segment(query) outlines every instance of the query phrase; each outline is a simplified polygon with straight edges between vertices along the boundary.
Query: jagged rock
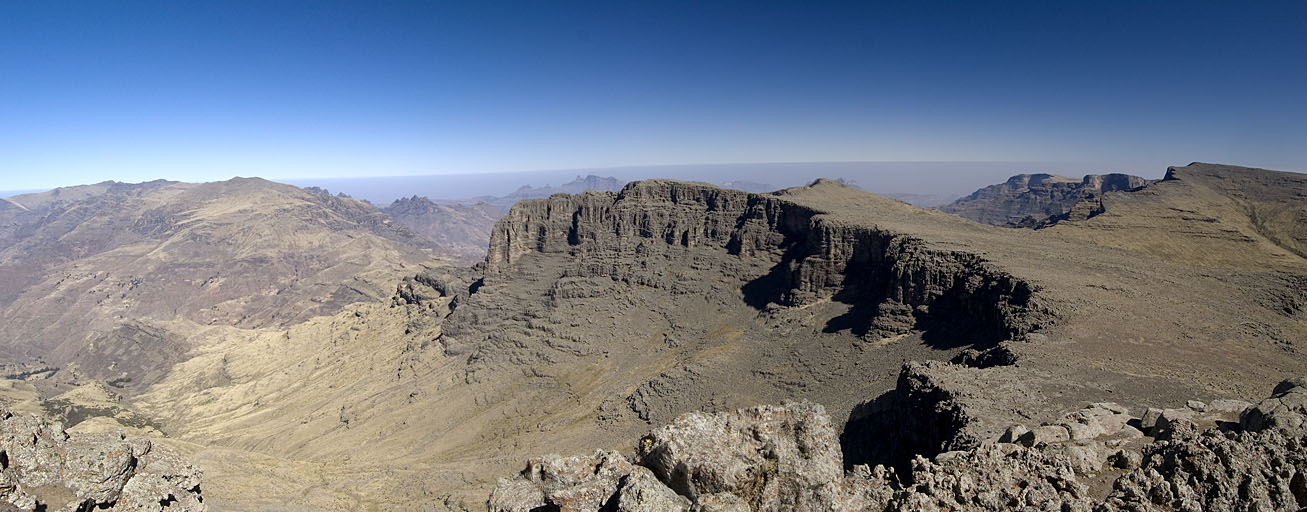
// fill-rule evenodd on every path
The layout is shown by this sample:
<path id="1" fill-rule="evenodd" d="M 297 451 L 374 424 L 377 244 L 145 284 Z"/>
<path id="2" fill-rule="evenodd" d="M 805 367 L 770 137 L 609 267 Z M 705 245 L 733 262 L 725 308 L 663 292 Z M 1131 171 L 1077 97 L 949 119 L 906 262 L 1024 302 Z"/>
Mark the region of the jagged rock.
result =
<path id="1" fill-rule="evenodd" d="M 1154 425 L 1151 433 L 1154 438 L 1158 440 L 1168 440 L 1173 438 L 1177 429 L 1181 428 L 1181 424 L 1185 430 L 1197 430 L 1199 427 L 1195 410 L 1187 409 L 1163 409 L 1158 416 Z"/>
<path id="2" fill-rule="evenodd" d="M 1028 433 L 1031 432 L 1029 428 L 1023 425 L 1018 424 L 1009 427 L 999 438 L 999 442 L 1006 443 L 1017 443 L 1019 439 L 1020 439 Z"/>
<path id="3" fill-rule="evenodd" d="M 651 471 L 643 467 L 635 467 L 630 474 L 623 478 L 618 496 L 617 512 L 683 512 L 689 509 L 690 503 L 688 499 L 677 494 L 656 478 Z"/>
<path id="4" fill-rule="evenodd" d="M 840 449 L 837 437 L 822 406 L 804 402 L 780 406 L 764 406 L 717 414 L 692 413 L 681 416 L 672 424 L 656 430 L 644 439 L 641 446 L 641 464 L 650 467 L 659 478 L 679 493 L 693 499 L 704 495 L 727 492 L 745 500 L 755 510 L 788 510 L 813 499 L 817 488 L 841 478 Z"/>
<path id="5" fill-rule="evenodd" d="M 1060 456 L 1050 456 L 1039 450 L 1006 443 L 986 443 L 972 450 L 942 453 L 932 461 L 919 457 L 914 459 L 910 485 L 895 497 L 892 504 L 893 510 L 1008 510 L 1019 509 L 1042 510 L 1088 510 L 1091 502 L 1086 485 L 1078 481 L 1070 461 Z"/>
<path id="6" fill-rule="evenodd" d="M 6 471 L 11 474 L 11 479 L 26 487 L 39 487 L 58 483 L 63 464 L 63 456 L 60 452 L 60 447 L 67 442 L 68 436 L 63 432 L 61 423 L 48 423 L 33 415 L 23 415 L 11 416 L 6 412 L 0 412 L 0 449 L 6 456 Z"/>
<path id="7" fill-rule="evenodd" d="M 1280 432 L 1244 433 L 1223 432 L 1211 429 L 1198 433 L 1186 427 L 1176 431 L 1177 438 L 1158 442 L 1146 448 L 1141 466 L 1118 479 L 1102 510 L 1297 510 L 1307 505 L 1307 438 L 1286 436 Z"/>
<path id="8" fill-rule="evenodd" d="M 488 509 L 492 512 L 529 512 L 544 507 L 546 504 L 543 491 L 538 482 L 520 478 L 500 478 L 497 485 L 492 492 L 487 503 Z"/>
<path id="9" fill-rule="evenodd" d="M 1121 449 L 1109 457 L 1108 461 L 1114 468 L 1130 470 L 1138 467 L 1142 461 L 1142 455 L 1138 452 L 1133 450 Z"/>
<path id="10" fill-rule="evenodd" d="M 1144 434 L 1128 424 L 1133 419 L 1126 408 L 1114 403 L 1094 403 L 1064 416 L 1058 420 L 1031 430 L 1022 427 L 1017 430 L 1025 430 L 1022 435 L 1013 437 L 1014 428 L 1010 428 L 1000 442 L 1014 442 L 1023 446 L 1040 448 L 1047 454 L 1056 454 L 1068 461 L 1077 474 L 1090 474 L 1100 472 L 1106 463 L 1110 463 L 1117 447 L 1132 440 L 1143 438 Z"/>
<path id="11" fill-rule="evenodd" d="M 121 434 L 66 434 L 59 423 L 49 423 L 35 416 L 12 416 L 0 409 L 0 495 L 1 499 L 20 509 L 51 507 L 80 510 L 93 508 L 120 511 L 206 511 L 200 496 L 201 471 L 173 452 L 143 439 L 129 439 Z"/>
<path id="12" fill-rule="evenodd" d="M 494 512 L 511 512 L 535 510 L 539 507 L 553 507 L 561 511 L 595 511 L 606 505 L 617 505 L 623 511 L 660 510 L 676 510 L 662 507 L 671 503 L 686 509 L 689 503 L 656 479 L 648 469 L 636 466 L 616 452 L 598 450 L 591 456 L 574 457 L 546 456 L 528 461 L 527 467 L 515 479 L 500 479 L 487 505 Z"/>
<path id="13" fill-rule="evenodd" d="M 1253 431 L 1280 430 L 1291 433 L 1304 431 L 1307 427 L 1307 377 L 1299 377 L 1283 381 L 1274 388 L 1272 396 L 1247 409 L 1240 417 L 1240 423 L 1245 429 Z"/>
<path id="14" fill-rule="evenodd" d="M 916 456 L 901 482 L 891 468 L 857 465 L 841 476 L 833 432 L 821 406 L 805 403 L 765 406 L 718 414 L 689 413 L 644 438 L 641 461 L 654 471 L 630 464 L 615 454 L 602 452 L 590 457 L 533 461 L 518 480 L 502 480 L 491 499 L 491 510 L 514 511 L 550 506 L 565 510 L 650 510 L 727 511 L 777 510 L 820 511 L 954 510 L 1142 511 L 1183 510 L 1297 510 L 1307 506 L 1307 432 L 1273 428 L 1235 432 L 1211 425 L 1201 431 L 1197 423 L 1161 413 L 1159 421 L 1172 437 L 1138 448 L 1148 440 L 1133 426 L 1127 409 L 1114 403 L 1094 403 L 1030 432 L 1016 426 L 1005 433 L 1005 440 L 1026 438 L 1042 429 L 1063 433 L 1029 445 L 984 441 L 967 449 L 942 452 L 932 458 Z M 1096 500 L 1084 478 L 1099 477 L 1106 466 L 1124 471 L 1105 500 Z M 1203 408 L 1207 414 L 1238 409 L 1240 402 L 1217 400 Z M 1302 384 L 1286 380 L 1273 398 L 1301 392 Z"/>
<path id="15" fill-rule="evenodd" d="M 63 478 L 65 483 L 79 498 L 97 503 L 112 503 L 117 501 L 126 482 L 132 476 L 137 457 L 144 453 L 134 453 L 133 447 L 124 441 L 121 435 L 107 434 L 88 434 L 69 439 L 65 446 L 66 453 L 63 463 Z"/>

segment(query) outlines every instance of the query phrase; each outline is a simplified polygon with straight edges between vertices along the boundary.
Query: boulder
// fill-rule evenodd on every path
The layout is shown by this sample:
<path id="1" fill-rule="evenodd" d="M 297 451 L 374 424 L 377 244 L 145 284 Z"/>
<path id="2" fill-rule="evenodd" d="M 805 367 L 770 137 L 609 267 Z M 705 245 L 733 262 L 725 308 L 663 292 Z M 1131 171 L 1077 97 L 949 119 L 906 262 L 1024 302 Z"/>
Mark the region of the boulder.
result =
<path id="1" fill-rule="evenodd" d="M 819 487 L 842 478 L 840 445 L 823 406 L 801 402 L 777 406 L 762 406 L 721 414 L 692 413 L 681 416 L 671 424 L 656 430 L 644 439 L 641 446 L 641 464 L 648 467 L 674 490 L 694 500 L 708 494 L 729 493 L 748 502 L 754 510 L 789 510 L 812 498 Z"/>
<path id="2" fill-rule="evenodd" d="M 60 423 L 52 423 L 34 415 L 14 416 L 0 409 L 0 499 L 19 509 L 142 511 L 162 511 L 186 512 L 207 510 L 200 495 L 201 471 L 178 454 L 144 439 L 128 438 L 120 433 L 65 433 Z"/>
<path id="3" fill-rule="evenodd" d="M 1272 396 L 1247 409 L 1240 417 L 1240 423 L 1243 428 L 1250 431 L 1279 430 L 1287 432 L 1301 432 L 1307 429 L 1307 377 L 1299 377 L 1283 381 L 1274 388 Z"/>
<path id="4" fill-rule="evenodd" d="M 599 450 L 593 456 L 563 457 L 551 455 L 530 460 L 518 479 L 501 480 L 491 497 L 488 507 L 493 511 L 510 511 L 529 510 L 542 506 L 551 506 L 563 511 L 590 511 L 597 510 L 612 499 L 619 489 L 622 479 L 632 473 L 634 466 L 626 458 L 615 452 Z"/>

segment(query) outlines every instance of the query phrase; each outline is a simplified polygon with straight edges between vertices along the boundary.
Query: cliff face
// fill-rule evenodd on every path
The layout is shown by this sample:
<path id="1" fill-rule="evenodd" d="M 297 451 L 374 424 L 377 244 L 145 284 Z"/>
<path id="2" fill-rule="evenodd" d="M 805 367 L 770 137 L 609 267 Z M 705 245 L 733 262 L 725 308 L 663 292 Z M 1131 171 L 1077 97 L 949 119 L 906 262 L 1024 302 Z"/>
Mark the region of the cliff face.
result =
<path id="1" fill-rule="evenodd" d="M 804 306 L 832 299 L 865 307 L 850 319 L 850 327 L 860 334 L 885 338 L 912 330 L 965 325 L 973 341 L 992 343 L 1017 336 L 1049 320 L 1049 314 L 1036 304 L 1033 285 L 990 265 L 979 256 L 967 252 L 935 249 L 919 238 L 870 226 L 844 223 L 779 196 L 752 194 L 700 184 L 653 180 L 632 183 L 618 193 L 589 193 L 520 202 L 493 230 L 487 262 L 487 280 L 509 271 L 520 258 L 533 252 L 570 254 L 589 263 L 595 276 L 629 263 L 625 259 L 666 251 L 668 247 L 714 247 L 731 256 L 774 260 L 770 273 L 745 285 L 746 300 L 761 309 L 773 304 L 784 307 Z"/>
<path id="2" fill-rule="evenodd" d="M 1095 202 L 1104 192 L 1136 189 L 1149 183 L 1147 179 L 1125 174 L 1114 173 L 1101 175 L 1087 175 L 1080 179 L 1047 174 L 1022 174 L 1011 177 L 1004 183 L 985 187 L 950 204 L 940 207 L 942 211 L 959 215 L 986 224 L 1017 227 L 1038 227 L 1049 218 L 1063 216 L 1076 209 L 1077 204 L 1085 200 Z"/>

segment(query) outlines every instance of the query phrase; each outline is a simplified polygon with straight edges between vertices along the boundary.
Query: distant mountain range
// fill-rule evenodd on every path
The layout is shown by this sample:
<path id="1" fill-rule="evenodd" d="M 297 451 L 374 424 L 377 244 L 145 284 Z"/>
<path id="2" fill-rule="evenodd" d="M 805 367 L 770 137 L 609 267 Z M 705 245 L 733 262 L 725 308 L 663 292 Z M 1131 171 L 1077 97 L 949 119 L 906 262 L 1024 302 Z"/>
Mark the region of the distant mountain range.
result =
<path id="1" fill-rule="evenodd" d="M 938 208 L 943 211 L 956 214 L 980 222 L 993 225 L 1034 227 L 1069 214 L 1078 203 L 1087 200 L 1094 200 L 1106 192 L 1137 189 L 1151 182 L 1146 179 L 1130 175 L 1113 173 L 1101 175 L 1086 175 L 1082 179 L 1049 174 L 1022 174 L 1013 176 L 1003 183 L 984 187 L 969 195 Z"/>
<path id="2" fill-rule="evenodd" d="M 469 200 L 451 201 L 441 201 L 445 203 L 465 203 L 469 202 L 489 204 L 499 209 L 501 213 L 507 212 L 514 204 L 523 199 L 536 198 L 543 198 L 557 193 L 576 194 L 589 190 L 617 192 L 626 183 L 613 177 L 602 177 L 594 175 L 578 176 L 573 180 L 558 186 L 547 185 L 539 187 L 524 185 L 512 193 L 504 196 L 482 196 L 473 198 Z"/>

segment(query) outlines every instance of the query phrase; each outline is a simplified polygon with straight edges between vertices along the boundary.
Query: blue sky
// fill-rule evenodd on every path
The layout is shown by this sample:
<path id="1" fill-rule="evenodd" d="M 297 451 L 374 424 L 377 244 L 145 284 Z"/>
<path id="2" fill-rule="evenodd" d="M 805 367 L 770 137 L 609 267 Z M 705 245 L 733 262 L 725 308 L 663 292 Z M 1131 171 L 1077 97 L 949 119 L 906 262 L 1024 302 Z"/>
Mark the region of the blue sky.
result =
<path id="1" fill-rule="evenodd" d="M 1307 2 L 562 2 L 312 2 L 260 1 L 75 2 L 14 0 L 0 5 L 0 190 L 14 190 L 101 181 L 165 178 L 199 182 L 238 175 L 283 178 L 404 175 L 672 164 L 835 161 L 962 161 L 1059 162 L 1158 175 L 1166 165 L 1210 161 L 1307 171 Z"/>

